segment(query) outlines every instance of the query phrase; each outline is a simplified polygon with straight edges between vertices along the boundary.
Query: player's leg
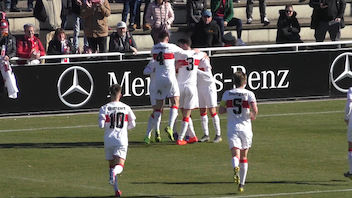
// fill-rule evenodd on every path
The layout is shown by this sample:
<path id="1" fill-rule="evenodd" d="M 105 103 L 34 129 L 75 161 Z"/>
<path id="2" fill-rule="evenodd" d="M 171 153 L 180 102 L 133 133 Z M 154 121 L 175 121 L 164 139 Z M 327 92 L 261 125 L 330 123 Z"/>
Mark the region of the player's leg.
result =
<path id="1" fill-rule="evenodd" d="M 189 123 L 187 133 L 189 137 L 189 140 L 186 142 L 190 143 L 194 143 L 198 142 L 198 139 L 195 133 L 195 131 L 193 125 L 192 117 L 190 115 L 189 119 Z"/>
<path id="2" fill-rule="evenodd" d="M 244 191 L 244 187 L 247 173 L 248 169 L 248 161 L 247 159 L 248 149 L 245 149 L 240 151 L 240 161 L 239 165 L 240 169 L 240 183 L 238 189 L 241 193 L 242 192 Z"/>
<path id="3" fill-rule="evenodd" d="M 221 136 L 220 121 L 219 117 L 216 111 L 216 107 L 213 107 L 209 108 L 209 111 L 211 115 L 213 124 L 215 131 L 216 134 L 213 141 L 215 143 L 221 142 L 222 140 Z"/>
<path id="4" fill-rule="evenodd" d="M 164 102 L 164 100 L 158 100 L 160 99 L 156 100 L 156 105 L 152 108 L 154 108 L 154 114 L 153 112 L 154 118 L 154 126 L 156 137 L 160 137 L 160 128 L 161 118 L 162 110 Z"/>
<path id="5" fill-rule="evenodd" d="M 349 141 L 348 144 L 348 155 L 349 171 L 345 173 L 344 172 L 344 176 L 350 178 L 352 181 L 352 142 Z"/>
<path id="6" fill-rule="evenodd" d="M 239 174 L 240 170 L 239 163 L 240 165 L 240 148 L 234 146 L 234 147 L 231 148 L 232 159 L 231 160 L 234 172 L 234 176 L 233 176 L 235 184 L 239 184 L 240 182 L 240 178 Z"/>
<path id="7" fill-rule="evenodd" d="M 181 124 L 180 135 L 179 133 L 178 139 L 176 143 L 178 145 L 184 145 L 188 143 L 184 140 L 184 138 L 188 128 L 190 116 L 191 114 L 191 110 L 189 109 L 182 109 L 183 118 Z"/>
<path id="8" fill-rule="evenodd" d="M 169 97 L 170 105 L 170 110 L 168 126 L 165 128 L 165 132 L 167 133 L 170 140 L 174 141 L 173 134 L 173 127 L 175 122 L 177 118 L 178 112 L 179 100 L 179 96 Z"/>
<path id="9" fill-rule="evenodd" d="M 115 193 L 116 196 L 120 197 L 122 192 L 121 192 L 118 187 L 118 175 L 122 173 L 124 167 L 125 161 L 126 160 L 117 156 L 114 156 L 114 159 L 109 161 L 110 165 L 114 167 L 113 170 L 112 175 L 113 173 L 113 185 Z"/>
<path id="10" fill-rule="evenodd" d="M 207 109 L 205 108 L 200 108 L 201 125 L 204 135 L 203 136 L 200 140 L 200 142 L 205 142 L 209 141 L 209 133 L 208 122 Z"/>
<path id="11" fill-rule="evenodd" d="M 154 128 L 154 112 L 152 112 L 150 116 L 149 116 L 147 128 L 146 133 L 144 140 L 145 143 L 148 144 L 150 143 L 151 133 Z"/>

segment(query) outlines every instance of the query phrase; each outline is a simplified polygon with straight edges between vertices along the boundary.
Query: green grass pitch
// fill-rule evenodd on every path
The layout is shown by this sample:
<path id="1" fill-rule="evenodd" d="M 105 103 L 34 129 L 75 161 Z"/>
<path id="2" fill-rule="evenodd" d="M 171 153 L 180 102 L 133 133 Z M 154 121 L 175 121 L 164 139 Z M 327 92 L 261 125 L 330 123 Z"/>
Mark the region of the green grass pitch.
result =
<path id="1" fill-rule="evenodd" d="M 130 144 L 124 171 L 119 178 L 119 186 L 125 197 L 289 197 L 352 197 L 352 181 L 343 177 L 343 172 L 348 171 L 346 126 L 343 120 L 344 114 L 345 100 L 313 101 L 265 104 L 259 103 L 259 117 L 253 122 L 254 140 L 249 155 L 249 169 L 244 193 L 239 194 L 232 180 L 232 169 L 226 135 L 226 115 L 220 115 L 223 141 L 219 144 L 209 143 L 200 143 L 182 146 L 178 146 L 168 141 L 166 134 L 162 133 L 163 142 L 144 145 L 143 140 L 150 111 L 135 111 L 137 118 L 137 127 L 129 133 Z M 97 127 L 97 113 L 87 114 L 14 118 L 0 118 L 0 198 L 14 197 L 27 198 L 58 197 L 63 198 L 110 197 L 113 193 L 113 189 L 108 183 L 108 163 L 104 160 L 103 139 L 103 131 Z M 202 137 L 198 110 L 192 114 L 197 136 Z M 214 136 L 214 131 L 209 118 L 209 127 L 212 139 Z M 164 112 L 163 121 L 168 119 L 168 111 Z M 163 122 L 162 127 L 167 123 Z"/>

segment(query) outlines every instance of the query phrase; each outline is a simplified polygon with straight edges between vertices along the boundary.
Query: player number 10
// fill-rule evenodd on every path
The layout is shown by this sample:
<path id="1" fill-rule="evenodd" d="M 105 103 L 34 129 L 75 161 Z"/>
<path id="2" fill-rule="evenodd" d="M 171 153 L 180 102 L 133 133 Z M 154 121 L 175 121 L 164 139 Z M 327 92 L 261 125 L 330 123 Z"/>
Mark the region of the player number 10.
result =
<path id="1" fill-rule="evenodd" d="M 111 119 L 110 124 L 111 122 L 110 127 L 111 128 L 123 128 L 124 124 L 124 120 L 125 116 L 124 113 L 119 112 L 115 112 L 110 114 L 110 121 Z"/>

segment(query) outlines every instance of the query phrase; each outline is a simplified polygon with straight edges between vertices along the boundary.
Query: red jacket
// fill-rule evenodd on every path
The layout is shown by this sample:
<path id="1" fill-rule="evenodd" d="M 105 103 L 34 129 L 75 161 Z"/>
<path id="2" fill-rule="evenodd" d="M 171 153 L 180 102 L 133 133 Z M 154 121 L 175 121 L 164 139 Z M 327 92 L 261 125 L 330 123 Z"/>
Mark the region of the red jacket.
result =
<path id="1" fill-rule="evenodd" d="M 41 42 L 38 38 L 34 36 L 33 40 L 27 39 L 29 38 L 25 36 L 17 40 L 17 56 L 21 58 L 30 58 L 31 56 L 31 52 L 33 48 L 40 52 L 40 56 L 44 56 L 46 54 L 45 51 L 45 50 Z"/>

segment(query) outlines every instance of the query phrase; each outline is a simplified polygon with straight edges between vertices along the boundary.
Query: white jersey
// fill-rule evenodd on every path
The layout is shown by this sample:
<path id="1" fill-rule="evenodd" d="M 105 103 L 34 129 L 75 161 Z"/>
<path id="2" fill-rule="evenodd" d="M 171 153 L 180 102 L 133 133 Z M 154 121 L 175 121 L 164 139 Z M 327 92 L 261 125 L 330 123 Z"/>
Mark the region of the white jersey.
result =
<path id="1" fill-rule="evenodd" d="M 209 58 L 205 56 L 200 60 L 199 67 L 197 79 L 197 85 L 200 89 L 200 87 L 215 86 L 215 78 L 214 78 L 212 73 L 212 69 Z"/>
<path id="2" fill-rule="evenodd" d="M 345 120 L 346 120 L 350 121 L 348 122 L 348 126 L 347 137 L 349 142 L 352 142 L 352 117 L 351 119 L 352 113 L 352 86 L 350 89 L 349 87 L 347 94 L 347 98 L 345 110 Z"/>
<path id="3" fill-rule="evenodd" d="M 178 71 L 177 80 L 179 85 L 191 85 L 196 86 L 197 82 L 197 72 L 200 61 L 204 56 L 204 53 L 196 53 L 195 51 L 191 50 L 186 50 L 187 56 L 185 59 L 176 59 L 176 63 L 178 67 Z"/>
<path id="4" fill-rule="evenodd" d="M 155 73 L 156 79 L 157 81 L 162 78 L 166 78 L 175 77 L 175 57 L 178 59 L 185 59 L 186 57 L 184 50 L 173 44 L 165 43 L 159 43 L 155 45 L 154 45 L 151 52 L 153 56 L 153 58 L 157 63 L 155 67 Z"/>
<path id="5" fill-rule="evenodd" d="M 250 115 L 250 103 L 255 103 L 256 99 L 254 93 L 248 90 L 240 88 L 236 88 L 234 89 L 225 91 L 222 97 L 222 101 L 226 101 L 227 117 L 228 122 L 227 129 L 228 127 L 228 132 L 241 131 L 247 132 L 252 132 L 252 129 Z"/>
<path id="6" fill-rule="evenodd" d="M 135 125 L 135 120 L 136 118 L 133 112 L 129 106 L 121 102 L 110 102 L 100 108 L 99 117 L 99 128 L 105 128 L 104 141 L 104 147 L 119 146 L 128 146 L 128 134 L 127 130 L 133 128 Z"/>

